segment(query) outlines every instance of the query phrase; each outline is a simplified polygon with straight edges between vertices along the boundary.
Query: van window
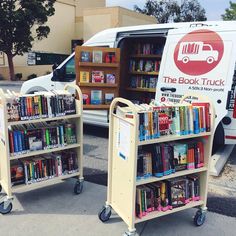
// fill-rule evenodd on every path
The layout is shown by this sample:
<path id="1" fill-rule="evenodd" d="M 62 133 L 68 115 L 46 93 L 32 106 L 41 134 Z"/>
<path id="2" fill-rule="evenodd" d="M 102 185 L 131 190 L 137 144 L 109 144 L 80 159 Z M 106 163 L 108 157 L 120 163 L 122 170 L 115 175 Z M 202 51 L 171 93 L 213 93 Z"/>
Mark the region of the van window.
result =
<path id="1" fill-rule="evenodd" d="M 76 77 L 75 70 L 75 61 L 73 56 L 69 61 L 68 61 L 60 68 L 55 70 L 53 73 L 52 81 L 69 82 L 70 82 L 74 81 Z"/>
<path id="2" fill-rule="evenodd" d="M 74 79 L 76 77 L 75 74 L 75 62 L 74 57 L 70 59 L 65 65 L 65 78 L 66 76 L 65 80 L 70 79 Z"/>

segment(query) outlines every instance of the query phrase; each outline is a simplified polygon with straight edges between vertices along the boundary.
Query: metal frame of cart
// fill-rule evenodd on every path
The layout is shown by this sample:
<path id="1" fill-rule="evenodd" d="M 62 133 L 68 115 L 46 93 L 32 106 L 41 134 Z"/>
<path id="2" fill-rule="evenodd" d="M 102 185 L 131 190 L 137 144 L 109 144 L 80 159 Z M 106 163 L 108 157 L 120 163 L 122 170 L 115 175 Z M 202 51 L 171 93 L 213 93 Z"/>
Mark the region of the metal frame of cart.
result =
<path id="1" fill-rule="evenodd" d="M 199 226 L 204 223 L 206 215 L 207 190 L 210 161 L 212 147 L 213 135 L 214 131 L 182 136 L 171 135 L 145 141 L 139 141 L 138 136 L 138 114 L 133 103 L 128 100 L 120 98 L 115 98 L 110 107 L 109 145 L 108 160 L 108 183 L 107 200 L 105 205 L 98 214 L 99 218 L 102 222 L 109 220 L 111 213 L 111 208 L 119 215 L 128 226 L 128 231 L 123 235 L 135 235 L 136 230 L 134 225 L 140 222 L 156 218 L 162 216 L 194 207 L 199 207 L 194 219 L 195 224 Z M 202 138 L 204 141 L 204 156 L 205 166 L 198 169 L 179 171 L 173 174 L 161 177 L 162 178 L 152 177 L 142 180 L 136 180 L 137 168 L 137 155 L 139 146 L 144 145 L 181 140 L 187 139 Z M 140 219 L 135 216 L 136 186 L 149 183 L 156 182 L 181 176 L 189 175 L 197 172 L 200 176 L 200 200 L 191 202 L 183 206 L 164 212 L 153 211 Z M 128 106 L 132 111 L 131 118 L 124 118 L 117 115 L 114 111 L 118 104 L 122 104 Z M 211 127 L 214 127 L 214 110 L 211 102 L 210 101 L 211 113 Z M 116 143 L 123 138 L 123 144 Z M 188 96 L 187 94 L 182 100 L 182 103 Z M 209 102 L 207 98 L 200 99 Z"/>
<path id="2" fill-rule="evenodd" d="M 12 209 L 13 192 L 21 190 L 22 191 L 27 191 L 33 189 L 55 184 L 60 182 L 65 179 L 78 176 L 78 179 L 75 184 L 74 189 L 74 194 L 79 194 L 82 192 L 84 179 L 83 174 L 83 122 L 82 118 L 83 108 L 83 100 L 81 91 L 79 87 L 75 85 L 67 84 L 64 89 L 67 90 L 72 88 L 77 92 L 76 105 L 76 114 L 58 117 L 50 118 L 44 118 L 31 120 L 21 121 L 15 121 L 9 122 L 6 117 L 6 102 L 3 90 L 0 88 L 0 99 L 1 121 L 0 128 L 1 126 L 0 137 L 0 191 L 3 189 L 5 192 L 7 194 L 0 199 L 0 213 L 5 214 L 9 213 Z M 10 155 L 9 144 L 8 130 L 8 126 L 20 124 L 30 123 L 34 123 L 50 121 L 59 121 L 64 119 L 73 120 L 76 124 L 77 143 L 61 147 L 44 150 L 35 151 L 31 151 L 27 153 L 23 153 L 14 157 Z M 10 163 L 13 160 L 54 152 L 64 150 L 68 150 L 71 149 L 76 149 L 79 167 L 79 171 L 68 175 L 63 175 L 49 179 L 34 183 L 28 185 L 24 184 L 12 186 L 11 182 Z"/>

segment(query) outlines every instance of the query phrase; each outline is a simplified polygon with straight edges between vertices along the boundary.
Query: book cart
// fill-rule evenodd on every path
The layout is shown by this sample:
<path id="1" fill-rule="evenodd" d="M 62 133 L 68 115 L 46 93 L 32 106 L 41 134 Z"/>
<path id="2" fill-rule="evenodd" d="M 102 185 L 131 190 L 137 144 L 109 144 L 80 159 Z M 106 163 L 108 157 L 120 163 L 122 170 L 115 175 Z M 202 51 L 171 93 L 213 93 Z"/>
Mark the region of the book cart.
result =
<path id="1" fill-rule="evenodd" d="M 33 189 L 47 186 L 59 183 L 63 180 L 73 177 L 79 177 L 74 186 L 74 193 L 79 194 L 82 192 L 84 179 L 83 174 L 83 127 L 82 114 L 83 110 L 82 95 L 81 91 L 78 86 L 69 84 L 64 87 L 64 90 L 74 89 L 77 93 L 77 98 L 76 96 L 75 102 L 76 114 L 69 114 L 62 116 L 58 116 L 50 118 L 42 118 L 26 120 L 14 121 L 8 121 L 7 116 L 6 98 L 4 93 L 2 89 L 0 89 L 0 130 L 0 154 L 1 152 L 0 161 L 0 191 L 3 189 L 6 194 L 0 200 L 0 213 L 5 214 L 9 213 L 12 209 L 13 191 L 27 191 Z M 51 122 L 60 122 L 64 120 L 75 124 L 76 130 L 76 142 L 72 144 L 58 146 L 47 149 L 23 152 L 16 155 L 10 155 L 9 138 L 9 127 L 16 125 L 33 124 L 37 124 L 41 122 L 46 122 L 47 124 Z M 11 181 L 11 162 L 15 160 L 27 160 L 27 158 L 34 158 L 38 156 L 44 156 L 53 152 L 59 152 L 61 151 L 71 151 L 76 154 L 77 158 L 78 170 L 77 167 L 74 171 L 70 171 L 67 173 L 62 173 L 55 176 L 49 176 L 49 178 L 38 181 L 28 184 L 13 185 Z"/>
<path id="2" fill-rule="evenodd" d="M 126 235 L 136 235 L 135 224 L 169 214 L 195 207 L 199 208 L 194 218 L 195 225 L 199 226 L 204 223 L 206 216 L 206 211 L 208 180 L 210 160 L 212 147 L 213 133 L 212 128 L 210 132 L 205 132 L 180 136 L 174 135 L 161 136 L 153 139 L 143 141 L 139 141 L 139 119 L 137 111 L 134 104 L 130 101 L 122 98 L 115 98 L 112 103 L 110 109 L 109 143 L 108 162 L 108 184 L 107 199 L 106 203 L 98 214 L 99 219 L 103 222 L 108 221 L 111 215 L 111 209 L 113 209 L 124 221 L 128 226 L 128 231 L 123 234 Z M 202 141 L 204 146 L 204 164 L 201 168 L 181 170 L 171 174 L 160 177 L 150 176 L 147 178 L 137 179 L 137 170 L 138 148 L 143 146 L 167 143 L 173 141 L 180 142 L 184 140 L 189 140 L 194 143 L 196 139 Z M 164 211 L 155 209 L 142 217 L 137 217 L 135 212 L 136 208 L 136 188 L 146 184 L 153 184 L 170 180 L 174 178 L 180 178 L 193 174 L 199 176 L 200 192 L 198 199 L 190 201 L 188 204 Z M 116 112 L 117 105 L 126 106 L 131 112 L 125 117 Z M 214 115 L 214 111 L 211 103 L 204 98 L 204 100 L 210 103 L 210 127 L 215 127 L 214 126 L 213 121 Z"/>

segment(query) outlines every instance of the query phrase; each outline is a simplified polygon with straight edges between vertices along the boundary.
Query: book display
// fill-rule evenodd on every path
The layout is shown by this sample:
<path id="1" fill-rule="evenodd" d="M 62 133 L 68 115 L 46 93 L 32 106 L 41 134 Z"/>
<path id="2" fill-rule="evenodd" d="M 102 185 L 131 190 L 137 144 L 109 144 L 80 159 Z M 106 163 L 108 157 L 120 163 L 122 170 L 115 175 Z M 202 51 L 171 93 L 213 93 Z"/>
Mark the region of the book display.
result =
<path id="1" fill-rule="evenodd" d="M 83 146 L 82 112 L 83 100 L 82 94 L 78 86 L 66 85 L 64 90 L 53 90 L 49 92 L 39 92 L 28 95 L 21 95 L 9 91 L 5 93 L 0 89 L 0 149 L 1 153 L 0 162 L 0 188 L 3 188 L 6 194 L 5 199 L 0 204 L 0 213 L 6 214 L 12 210 L 12 192 L 19 190 L 27 190 L 34 188 L 42 187 L 57 183 L 64 179 L 79 176 L 74 187 L 74 193 L 79 194 L 83 188 L 83 164 L 82 160 Z M 71 87 L 77 91 L 77 98 L 67 91 Z"/>
<path id="2" fill-rule="evenodd" d="M 113 98 L 119 96 L 119 92 L 120 70 L 120 49 L 98 47 L 94 47 L 78 46 L 76 49 L 75 56 L 76 78 L 76 83 L 81 89 L 83 95 L 83 99 L 84 109 L 109 109 L 109 105 Z"/>
<path id="3" fill-rule="evenodd" d="M 201 98 L 200 102 L 186 103 L 184 97 L 181 103 L 172 105 L 168 104 L 162 104 L 158 105 L 152 104 L 143 104 L 137 105 L 128 100 L 121 98 L 116 98 L 112 101 L 110 109 L 109 140 L 108 167 L 108 188 L 106 205 L 101 210 L 98 215 L 100 220 L 104 222 L 110 219 L 112 209 L 121 217 L 128 226 L 128 232 L 124 235 L 135 235 L 135 224 L 158 217 L 195 207 L 199 208 L 194 218 L 194 222 L 198 227 L 204 223 L 206 216 L 206 209 L 208 178 L 213 136 L 212 126 L 214 128 L 214 110 L 212 104 L 208 101 Z"/>
<path id="4" fill-rule="evenodd" d="M 128 99 L 137 104 L 146 103 L 150 103 L 151 100 L 155 98 L 156 87 L 158 79 L 159 72 L 163 49 L 164 49 L 165 39 L 162 37 L 156 37 L 154 38 L 139 38 L 128 40 L 122 45 L 123 49 L 121 53 L 121 59 L 122 57 L 121 66 L 122 69 L 121 74 L 121 96 Z"/>

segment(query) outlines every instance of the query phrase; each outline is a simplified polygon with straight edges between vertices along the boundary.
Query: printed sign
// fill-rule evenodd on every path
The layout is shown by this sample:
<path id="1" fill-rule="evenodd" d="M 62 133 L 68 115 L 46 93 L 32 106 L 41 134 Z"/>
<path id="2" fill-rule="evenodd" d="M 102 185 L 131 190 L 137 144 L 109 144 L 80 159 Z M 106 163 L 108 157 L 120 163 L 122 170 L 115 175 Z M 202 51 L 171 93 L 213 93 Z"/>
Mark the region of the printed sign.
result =
<path id="1" fill-rule="evenodd" d="M 206 73 L 210 71 L 216 67 L 222 58 L 224 51 L 224 45 L 222 40 L 220 36 L 215 32 L 206 29 L 204 30 L 196 30 L 191 32 L 187 34 L 180 40 L 176 46 L 174 53 L 174 60 L 176 65 L 180 71 L 188 75 L 201 75 Z"/>

